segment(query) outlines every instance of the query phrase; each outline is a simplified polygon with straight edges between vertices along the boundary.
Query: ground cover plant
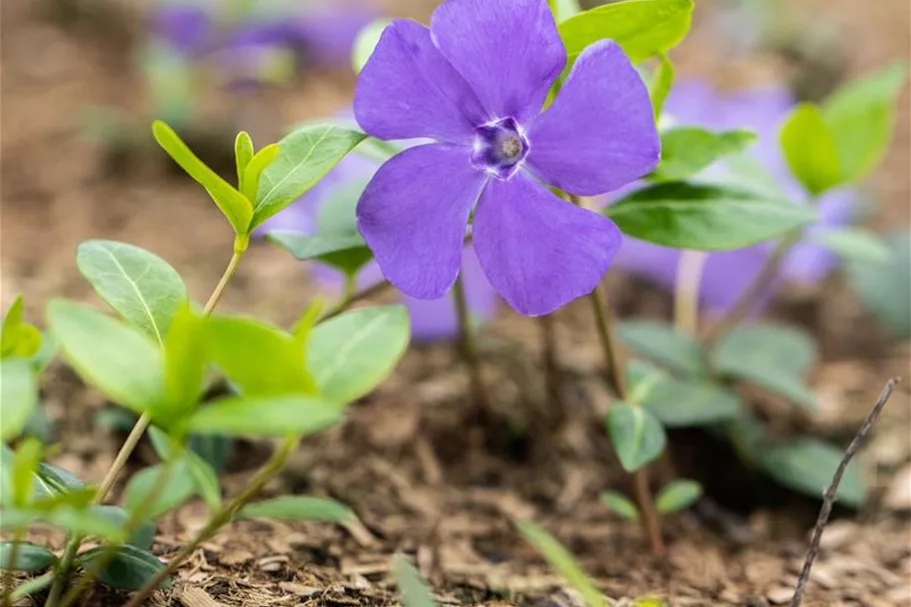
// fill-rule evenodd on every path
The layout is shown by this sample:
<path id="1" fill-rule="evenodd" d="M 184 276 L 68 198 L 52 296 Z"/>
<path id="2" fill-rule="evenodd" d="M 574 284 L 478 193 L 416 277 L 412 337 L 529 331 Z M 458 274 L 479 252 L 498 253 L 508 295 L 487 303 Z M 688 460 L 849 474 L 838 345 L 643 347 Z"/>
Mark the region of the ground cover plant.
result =
<path id="1" fill-rule="evenodd" d="M 499 392 L 486 365 L 495 318 L 509 314 L 539 328 L 547 409 L 560 420 L 568 375 L 554 314 L 568 306 L 588 306 L 585 331 L 598 344 L 597 380 L 610 396 L 598 430 L 627 480 L 594 488 L 605 511 L 642 527 L 638 550 L 660 564 L 675 540 L 666 520 L 698 504 L 707 491 L 702 482 L 673 473 L 673 437 L 692 430 L 724 447 L 749 471 L 823 506 L 805 565 L 787 600 L 799 605 L 831 508 L 862 509 L 870 499 L 869 479 L 852 459 L 897 385 L 887 372 L 877 379 L 888 387 L 850 447 L 796 430 L 781 437 L 777 418 L 810 416 L 821 405 L 809 379 L 821 357 L 812 332 L 760 317 L 779 291 L 795 284 L 812 287 L 838 273 L 888 332 L 908 339 L 908 230 L 882 236 L 861 226 L 867 211 L 861 183 L 878 167 L 893 137 L 907 66 L 895 62 L 848 81 L 816 101 L 797 101 L 783 85 L 730 93 L 699 80 L 678 79 L 670 54 L 687 37 L 697 4 L 690 0 L 625 0 L 584 9 L 572 0 L 445 0 L 424 23 L 386 18 L 367 25 L 349 45 L 357 78 L 351 105 L 331 117 L 301 122 L 276 142 L 258 146 L 245 130 L 234 137 L 232 178 L 227 179 L 198 156 L 176 132 L 190 113 L 153 121 L 148 137 L 214 204 L 225 220 L 206 228 L 233 234 L 222 254 L 226 267 L 204 304 L 194 300 L 179 270 L 148 249 L 108 238 L 82 240 L 75 252 L 75 266 L 107 310 L 59 297 L 48 298 L 42 317 L 27 316 L 22 296 L 13 300 L 4 317 L 0 350 L 2 466 L 3 602 L 62 607 L 85 601 L 100 587 L 125 591 L 118 600 L 131 607 L 167 597 L 180 569 L 235 523 L 247 519 L 331 523 L 368 545 L 372 534 L 346 500 L 294 492 L 263 498 L 299 450 L 344 426 L 354 404 L 365 401 L 391 376 L 412 342 L 454 341 L 466 379 L 458 399 L 462 420 L 495 420 Z M 126 438 L 101 479 L 89 479 L 48 461 L 57 454 L 45 435 L 39 387 L 58 359 L 115 407 L 107 422 L 126 429 Z M 258 312 L 223 312 L 218 305 L 255 247 L 274 246 L 304 263 L 323 291 L 307 298 L 286 325 Z M 509 532 L 538 550 L 588 607 L 606 602 L 567 548 L 528 516 L 509 515 Z M 671 293 L 673 319 L 616 318 L 613 302 L 625 295 L 604 278 L 614 267 Z M 191 42 L 170 35 L 207 16 L 199 5 L 159 14 L 158 32 L 187 56 L 233 49 L 234 37 L 211 34 Z M 220 476 L 240 443 L 269 439 L 272 450 L 237 492 L 228 493 Z M 401 553 L 386 560 L 407 605 L 434 605 L 418 550 L 416 568 Z M 153 549 L 162 529 L 189 501 L 204 504 L 206 519 L 162 561 Z M 145 443 L 159 461 L 136 471 L 129 465 Z M 657 588 L 633 604 L 661 605 L 668 595 Z M 66 536 L 62 546 L 36 540 L 48 527 Z M 526 429 L 498 427 L 490 434 L 522 434 Z M 369 303 L 394 293 L 392 304 Z M 470 437 L 469 449 L 486 448 Z"/>

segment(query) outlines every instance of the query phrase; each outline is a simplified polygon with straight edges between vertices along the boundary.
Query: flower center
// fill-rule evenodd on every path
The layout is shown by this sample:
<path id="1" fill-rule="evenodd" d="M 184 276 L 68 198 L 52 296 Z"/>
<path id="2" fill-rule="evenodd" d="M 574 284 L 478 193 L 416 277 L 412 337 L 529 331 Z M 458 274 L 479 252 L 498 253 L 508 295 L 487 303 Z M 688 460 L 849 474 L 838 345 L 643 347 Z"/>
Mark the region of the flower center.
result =
<path id="1" fill-rule="evenodd" d="M 476 129 L 472 154 L 472 163 L 477 167 L 501 179 L 507 179 L 515 173 L 529 152 L 529 145 L 515 120 L 511 118 L 505 118 L 481 126 Z"/>

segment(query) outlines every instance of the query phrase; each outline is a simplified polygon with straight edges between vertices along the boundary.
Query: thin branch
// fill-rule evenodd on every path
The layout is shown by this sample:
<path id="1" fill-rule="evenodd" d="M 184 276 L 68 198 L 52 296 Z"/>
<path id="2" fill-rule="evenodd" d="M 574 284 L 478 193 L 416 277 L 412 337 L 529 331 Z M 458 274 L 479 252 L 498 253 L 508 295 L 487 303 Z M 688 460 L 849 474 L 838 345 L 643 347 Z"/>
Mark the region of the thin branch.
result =
<path id="1" fill-rule="evenodd" d="M 388 281 L 384 280 L 363 290 L 342 298 L 334 307 L 330 309 L 319 320 L 324 321 L 334 317 L 348 310 L 353 304 L 376 295 L 380 294 L 392 286 Z"/>
<path id="2" fill-rule="evenodd" d="M 840 483 L 848 465 L 863 443 L 889 399 L 896 385 L 901 379 L 893 378 L 888 381 L 869 415 L 847 448 L 829 486 L 825 492 L 822 506 L 814 528 L 812 537 L 793 597 L 789 603 L 789 607 L 799 607 L 809 578 L 812 566 L 819 552 L 821 538 L 836 500 L 836 494 Z"/>

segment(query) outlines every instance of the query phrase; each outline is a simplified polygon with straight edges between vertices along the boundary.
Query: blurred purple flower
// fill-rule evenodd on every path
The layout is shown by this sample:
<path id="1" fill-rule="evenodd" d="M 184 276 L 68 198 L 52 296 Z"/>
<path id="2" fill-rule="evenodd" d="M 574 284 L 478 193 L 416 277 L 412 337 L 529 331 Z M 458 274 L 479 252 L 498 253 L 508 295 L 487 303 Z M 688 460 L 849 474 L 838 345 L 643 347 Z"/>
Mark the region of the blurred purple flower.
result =
<path id="1" fill-rule="evenodd" d="M 352 183 L 365 182 L 379 169 L 379 163 L 356 154 L 350 154 L 313 188 L 299 200 L 270 219 L 257 229 L 256 234 L 260 236 L 271 230 L 290 230 L 306 233 L 314 233 L 317 229 L 317 217 L 321 207 L 342 188 Z M 403 295 L 403 302 L 409 310 L 413 338 L 418 341 L 432 341 L 452 338 L 458 336 L 458 321 L 452 293 L 435 300 L 420 300 Z M 500 300 L 482 272 L 473 248 L 469 245 L 463 248 L 461 267 L 468 308 L 471 315 L 476 321 L 483 322 L 491 320 L 496 314 Z M 345 277 L 340 272 L 326 265 L 315 263 L 307 266 L 319 284 L 327 290 L 340 291 Z M 384 279 L 376 262 L 371 262 L 358 273 L 358 289 L 365 289 Z"/>
<path id="2" fill-rule="evenodd" d="M 544 315 L 594 290 L 622 242 L 618 227 L 605 217 L 558 199 L 539 178 L 572 194 L 597 195 L 619 188 L 651 170 L 658 163 L 659 145 L 647 89 L 618 44 L 606 40 L 590 45 L 578 58 L 554 104 L 540 113 L 549 89 L 566 64 L 567 56 L 546 0 L 447 0 L 434 11 L 429 28 L 412 21 L 397 20 L 386 28 L 358 80 L 354 105 L 356 119 L 366 133 L 385 140 L 430 137 L 437 142 L 408 148 L 385 163 L 366 187 L 357 207 L 358 227 L 386 276 L 400 291 L 419 299 L 437 299 L 449 290 L 458 276 L 466 225 L 474 207 L 473 242 L 481 267 L 495 289 L 516 311 L 528 316 Z"/>
<path id="3" fill-rule="evenodd" d="M 682 81 L 675 86 L 665 104 L 664 111 L 674 124 L 699 126 L 718 131 L 737 128 L 746 128 L 755 131 L 760 137 L 748 153 L 770 176 L 776 189 L 791 200 L 800 201 L 806 196 L 799 184 L 791 174 L 779 149 L 777 129 L 795 101 L 786 87 L 774 86 L 727 93 L 719 92 L 705 81 Z M 700 292 L 702 306 L 718 312 L 730 307 L 753 281 L 765 263 L 774 247 L 774 243 L 764 243 L 742 249 L 708 254 L 705 261 Z M 616 266 L 670 288 L 674 287 L 681 251 L 627 238 L 615 260 Z M 804 241 L 794 248 L 784 262 L 778 286 L 784 281 L 812 284 L 824 278 L 835 266 L 835 257 L 824 247 Z M 855 191 L 844 189 L 829 192 L 818 200 L 820 221 L 808 229 L 809 233 L 849 224 L 854 214 Z M 708 169 L 697 178 L 707 181 L 731 180 L 732 174 L 722 162 Z M 756 310 L 769 301 L 774 293 L 774 288 L 764 295 Z"/>

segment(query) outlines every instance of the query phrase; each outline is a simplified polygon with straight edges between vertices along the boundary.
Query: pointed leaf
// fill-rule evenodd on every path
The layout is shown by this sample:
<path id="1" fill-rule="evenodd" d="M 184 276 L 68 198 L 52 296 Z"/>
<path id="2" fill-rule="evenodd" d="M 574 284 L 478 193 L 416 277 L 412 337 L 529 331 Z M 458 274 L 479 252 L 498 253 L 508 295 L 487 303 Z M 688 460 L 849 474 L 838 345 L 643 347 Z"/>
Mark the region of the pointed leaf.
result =
<path id="1" fill-rule="evenodd" d="M 262 173 L 251 227 L 254 228 L 293 202 L 315 185 L 356 146 L 367 136 L 363 133 L 345 129 L 332 125 L 315 125 L 302 128 L 279 141 L 280 150 L 278 156 Z"/>
<path id="2" fill-rule="evenodd" d="M 238 187 L 236 188 L 243 193 L 244 190 L 244 177 L 246 169 L 255 154 L 255 148 L 251 137 L 246 131 L 242 131 L 236 136 L 235 143 L 235 161 Z"/>
<path id="3" fill-rule="evenodd" d="M 813 231 L 809 235 L 811 240 L 827 248 L 845 259 L 856 259 L 873 263 L 888 263 L 892 257 L 892 252 L 886 242 L 872 231 L 855 227 L 839 228 Z"/>
<path id="4" fill-rule="evenodd" d="M 248 200 L 255 200 L 258 190 L 261 176 L 266 167 L 276 159 L 279 153 L 280 149 L 278 144 L 269 144 L 255 154 L 246 168 L 244 174 L 242 192 Z"/>
<path id="5" fill-rule="evenodd" d="M 0 361 L 0 440 L 9 441 L 21 434 L 37 405 L 38 393 L 36 377 L 31 365 L 25 359 L 7 359 Z"/>
<path id="6" fill-rule="evenodd" d="M 649 88 L 650 96 L 653 105 L 656 122 L 659 120 L 662 113 L 664 104 L 673 86 L 675 78 L 675 69 L 667 54 L 662 52 L 658 54 L 659 63 L 658 67 L 653 76 Z"/>
<path id="7" fill-rule="evenodd" d="M 309 434 L 321 431 L 340 423 L 343 418 L 336 404 L 312 396 L 292 395 L 264 397 L 231 397 L 219 400 L 196 411 L 188 420 L 189 429 L 198 433 L 256 437 L 277 437 L 292 434 Z"/>
<path id="8" fill-rule="evenodd" d="M 635 504 L 625 496 L 617 492 L 616 491 L 603 491 L 600 495 L 601 502 L 610 510 L 625 520 L 634 522 L 639 520 L 639 513 Z"/>
<path id="9" fill-rule="evenodd" d="M 273 499 L 250 504 L 243 507 L 237 516 L 244 518 L 266 518 L 295 521 L 318 521 L 342 524 L 353 522 L 357 520 L 355 515 L 349 508 L 334 500 L 303 496 L 284 496 Z"/>
<path id="10" fill-rule="evenodd" d="M 62 300 L 55 300 L 48 305 L 47 318 L 52 331 L 59 343 L 66 359 L 83 380 L 99 389 L 112 400 L 140 414 L 155 405 L 161 398 L 163 373 L 160 353 L 157 347 L 142 334 L 124 324 L 90 308 Z"/>
<path id="11" fill-rule="evenodd" d="M 93 569 L 97 567 L 97 563 L 107 561 L 105 567 L 98 573 L 98 579 L 106 585 L 116 588 L 129 591 L 135 591 L 140 589 L 165 567 L 153 554 L 130 545 L 122 545 L 117 547 L 103 546 L 91 549 L 79 555 L 76 560 L 79 565 L 86 569 Z M 162 589 L 170 587 L 171 582 L 169 578 L 158 587 Z M 113 550 L 113 556 L 109 558 L 106 553 Z"/>
<path id="12" fill-rule="evenodd" d="M 253 214 L 253 206 L 246 197 L 218 175 L 197 157 L 168 125 L 160 121 L 155 121 L 152 128 L 155 139 L 159 144 L 184 171 L 204 187 L 238 234 L 247 234 L 252 230 L 251 221 Z"/>
<path id="13" fill-rule="evenodd" d="M 56 563 L 57 557 L 53 552 L 39 545 L 29 542 L 2 541 L 0 545 L 0 569 L 33 572 L 45 571 Z M 15 550 L 15 563 L 10 561 Z"/>
<path id="14" fill-rule="evenodd" d="M 746 130 L 735 130 L 717 133 L 697 127 L 679 127 L 664 131 L 661 135 L 661 163 L 650 176 L 653 180 L 668 181 L 682 180 L 693 176 L 710 166 L 723 157 L 742 152 L 756 141 L 756 134 Z"/>
<path id="15" fill-rule="evenodd" d="M 670 377 L 664 377 L 655 382 L 640 404 L 664 426 L 672 428 L 702 426 L 735 419 L 742 414 L 742 401 L 737 394 L 708 381 L 690 380 L 681 380 Z"/>
<path id="16" fill-rule="evenodd" d="M 42 344 L 42 337 L 40 331 L 33 325 L 23 322 L 23 297 L 19 294 L 13 302 L 4 318 L 0 332 L 0 358 L 18 357 L 29 358 L 36 356 L 40 351 Z"/>
<path id="17" fill-rule="evenodd" d="M 27 510 L 10 508 L 3 511 L 3 515 L 0 519 L 0 529 L 4 530 L 9 529 L 23 530 L 33 524 L 44 523 L 57 527 L 72 534 L 76 535 L 97 537 L 113 543 L 118 543 L 126 539 L 123 529 L 110 523 L 107 519 L 88 509 L 77 509 L 70 506 L 64 506 L 53 510 Z"/>
<path id="18" fill-rule="evenodd" d="M 646 187 L 605 208 L 603 213 L 614 220 L 623 232 L 633 237 L 664 246 L 696 250 L 729 250 L 749 246 L 784 234 L 818 219 L 816 212 L 810 207 L 787 202 L 766 194 L 728 186 L 704 185 L 670 182 Z"/>
<path id="19" fill-rule="evenodd" d="M 515 521 L 516 527 L 525 540 L 546 559 L 553 569 L 561 576 L 581 595 L 586 607 L 604 607 L 605 602 L 603 597 L 575 559 L 557 540 L 541 527 L 530 521 Z"/>
<path id="20" fill-rule="evenodd" d="M 163 418 L 173 420 L 190 411 L 197 403 L 203 390 L 206 356 L 206 318 L 198 315 L 187 304 L 176 311 L 171 327 L 165 339 L 163 352 L 164 364 L 164 382 L 165 400 L 155 411 Z"/>
<path id="21" fill-rule="evenodd" d="M 821 112 L 817 106 L 807 103 L 803 103 L 794 108 L 786 120 L 781 131 L 780 138 L 783 154 L 793 174 L 813 196 L 817 196 L 839 184 L 841 179 L 841 171 L 839 165 L 838 153 L 833 135 L 826 123 Z"/>
<path id="22" fill-rule="evenodd" d="M 644 408 L 618 402 L 612 405 L 607 414 L 606 421 L 609 435 L 622 466 L 628 473 L 637 470 L 660 456 L 666 445 L 666 435 L 660 422 Z"/>
<path id="23" fill-rule="evenodd" d="M 324 398 L 340 404 L 347 404 L 367 394 L 389 375 L 407 348 L 410 332 L 409 317 L 405 307 L 396 305 L 358 309 L 338 316 L 318 325 L 311 333 L 308 348 L 308 365 Z"/>
<path id="24" fill-rule="evenodd" d="M 13 454 L 10 471 L 12 498 L 12 505 L 18 508 L 23 508 L 33 502 L 35 498 L 35 478 L 44 449 L 40 441 L 29 436 L 19 444 Z"/>
<path id="25" fill-rule="evenodd" d="M 703 490 L 700 484 L 694 481 L 685 479 L 677 479 L 667 484 L 659 493 L 656 498 L 656 507 L 661 514 L 670 514 L 678 512 L 687 508 L 696 502 L 703 495 Z"/>
<path id="26" fill-rule="evenodd" d="M 276 230 L 268 232 L 266 239 L 279 246 L 301 261 L 316 259 L 336 268 L 350 275 L 355 273 L 372 259 L 372 254 L 359 234 L 320 234 L 312 235 L 286 230 Z"/>
<path id="27" fill-rule="evenodd" d="M 65 469 L 46 463 L 40 463 L 36 472 L 35 486 L 36 490 L 36 497 L 39 499 L 50 497 L 54 495 L 80 490 L 85 488 L 86 486 L 80 479 Z"/>
<path id="28" fill-rule="evenodd" d="M 436 607 L 436 602 L 433 597 L 431 590 L 427 583 L 407 558 L 400 554 L 395 554 L 393 558 L 393 572 L 402 597 L 402 604 L 406 607 Z"/>

